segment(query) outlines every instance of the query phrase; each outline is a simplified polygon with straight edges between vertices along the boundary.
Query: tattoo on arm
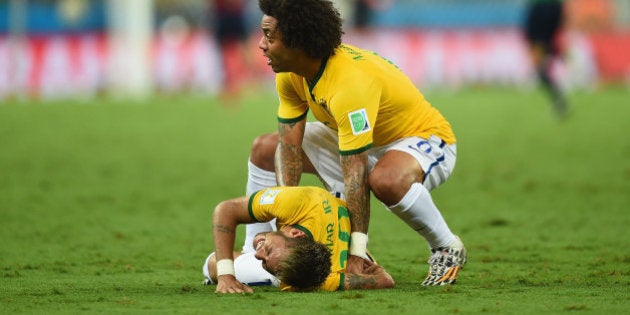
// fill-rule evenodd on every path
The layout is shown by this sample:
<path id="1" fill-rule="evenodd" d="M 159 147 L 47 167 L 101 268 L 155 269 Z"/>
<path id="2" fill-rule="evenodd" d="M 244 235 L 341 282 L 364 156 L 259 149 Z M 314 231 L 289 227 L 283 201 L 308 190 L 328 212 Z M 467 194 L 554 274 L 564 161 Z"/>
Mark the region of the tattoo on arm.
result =
<path id="1" fill-rule="evenodd" d="M 350 215 L 352 231 L 367 233 L 369 224 L 370 214 L 370 193 L 368 181 L 367 152 L 346 156 L 342 156 L 340 160 L 344 176 L 344 181 L 346 190 L 345 194 L 348 208 Z"/>
<path id="2" fill-rule="evenodd" d="M 302 152 L 301 143 L 304 131 L 304 121 L 299 122 L 286 124 L 282 123 L 279 124 L 279 141 L 275 156 L 275 160 L 276 174 L 278 185 L 283 186 L 294 186 L 298 185 L 300 180 L 303 169 Z"/>
<path id="3" fill-rule="evenodd" d="M 346 278 L 348 289 L 375 289 L 379 288 L 378 283 L 374 276 L 369 275 L 353 274 L 346 274 Z"/>
<path id="4" fill-rule="evenodd" d="M 226 226 L 218 224 L 214 224 L 213 227 L 215 232 L 225 233 L 230 234 L 234 234 L 234 229 L 233 229 L 228 226 Z"/>
<path id="5" fill-rule="evenodd" d="M 278 184 L 280 186 L 294 186 L 298 185 L 301 175 L 302 169 L 301 148 L 290 144 L 284 144 L 279 142 L 275 158 L 276 171 Z"/>

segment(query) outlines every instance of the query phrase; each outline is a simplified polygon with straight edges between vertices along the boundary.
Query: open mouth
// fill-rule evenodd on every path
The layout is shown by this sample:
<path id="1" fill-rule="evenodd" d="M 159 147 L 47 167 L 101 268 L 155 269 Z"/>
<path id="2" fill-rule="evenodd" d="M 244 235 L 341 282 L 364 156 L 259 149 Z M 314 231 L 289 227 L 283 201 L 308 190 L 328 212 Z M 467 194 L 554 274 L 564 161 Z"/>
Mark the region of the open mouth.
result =
<path id="1" fill-rule="evenodd" d="M 265 56 L 267 65 L 270 65 L 272 63 L 272 59 L 268 56 L 264 54 L 263 55 L 264 58 Z"/>
<path id="2" fill-rule="evenodd" d="M 262 233 L 260 234 L 255 236 L 254 240 L 253 241 L 253 246 L 257 251 L 263 245 L 266 238 L 264 233 L 263 235 Z"/>

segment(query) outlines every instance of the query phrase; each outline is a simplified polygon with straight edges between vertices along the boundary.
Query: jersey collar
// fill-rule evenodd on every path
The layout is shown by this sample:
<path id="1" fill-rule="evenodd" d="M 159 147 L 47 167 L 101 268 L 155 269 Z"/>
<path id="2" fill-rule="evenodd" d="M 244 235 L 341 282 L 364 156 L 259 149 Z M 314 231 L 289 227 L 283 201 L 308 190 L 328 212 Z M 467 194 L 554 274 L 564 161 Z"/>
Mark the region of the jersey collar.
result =
<path id="1" fill-rule="evenodd" d="M 309 83 L 309 93 L 314 102 L 315 100 L 312 91 L 324 72 L 329 56 L 326 56 L 322 61 L 319 69 L 312 82 Z"/>
<path id="2" fill-rule="evenodd" d="M 306 228 L 298 224 L 293 224 L 292 227 L 300 230 L 304 232 L 308 238 L 313 239 L 313 236 L 311 232 Z"/>

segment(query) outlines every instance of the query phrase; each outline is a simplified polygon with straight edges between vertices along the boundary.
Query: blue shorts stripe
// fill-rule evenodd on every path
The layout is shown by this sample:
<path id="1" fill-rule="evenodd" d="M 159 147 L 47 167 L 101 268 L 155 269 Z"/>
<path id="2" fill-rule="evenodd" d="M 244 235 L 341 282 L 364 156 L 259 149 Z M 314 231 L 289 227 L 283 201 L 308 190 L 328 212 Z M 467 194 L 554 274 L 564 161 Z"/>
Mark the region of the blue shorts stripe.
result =
<path id="1" fill-rule="evenodd" d="M 268 279 L 267 280 L 256 282 L 252 282 L 246 283 L 247 285 L 252 286 L 263 286 L 272 285 L 272 281 Z"/>
<path id="2" fill-rule="evenodd" d="M 430 173 L 433 167 L 444 161 L 445 159 L 444 155 L 442 155 L 434 162 L 430 165 L 428 169 L 425 173 L 423 178 L 423 182 L 424 182 Z M 442 146 L 443 145 L 439 146 L 442 147 Z M 442 143 L 444 143 L 443 141 Z"/>

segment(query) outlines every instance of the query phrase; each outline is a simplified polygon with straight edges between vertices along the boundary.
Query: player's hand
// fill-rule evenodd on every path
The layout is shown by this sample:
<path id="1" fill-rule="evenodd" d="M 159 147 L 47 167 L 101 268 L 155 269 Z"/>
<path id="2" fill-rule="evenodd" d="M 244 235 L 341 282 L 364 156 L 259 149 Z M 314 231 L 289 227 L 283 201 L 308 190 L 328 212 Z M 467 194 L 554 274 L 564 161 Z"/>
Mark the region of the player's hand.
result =
<path id="1" fill-rule="evenodd" d="M 357 274 L 362 274 L 364 273 L 364 269 L 365 263 L 367 260 L 359 256 L 351 255 L 349 255 L 348 258 L 346 268 L 346 273 Z"/>
<path id="2" fill-rule="evenodd" d="M 384 268 L 369 260 L 356 256 L 362 265 L 363 269 L 362 273 L 350 273 L 347 268 L 344 286 L 344 290 L 365 289 L 385 289 L 395 287 L 395 281 L 391 276 Z"/>
<path id="3" fill-rule="evenodd" d="M 373 276 L 377 283 L 378 283 L 377 288 L 390 288 L 395 286 L 395 282 L 392 276 L 381 266 L 373 262 L 368 260 L 364 260 L 364 274 L 366 275 Z"/>
<path id="4" fill-rule="evenodd" d="M 383 267 L 369 260 L 363 260 L 363 272 L 364 274 L 375 275 L 383 273 L 387 273 Z"/>
<path id="5" fill-rule="evenodd" d="M 218 277 L 218 282 L 216 288 L 215 293 L 253 293 L 253 289 L 246 285 L 240 282 L 232 275 L 222 275 Z"/>

